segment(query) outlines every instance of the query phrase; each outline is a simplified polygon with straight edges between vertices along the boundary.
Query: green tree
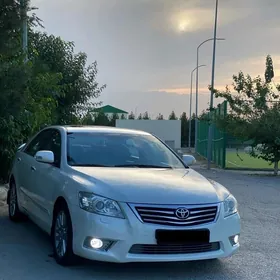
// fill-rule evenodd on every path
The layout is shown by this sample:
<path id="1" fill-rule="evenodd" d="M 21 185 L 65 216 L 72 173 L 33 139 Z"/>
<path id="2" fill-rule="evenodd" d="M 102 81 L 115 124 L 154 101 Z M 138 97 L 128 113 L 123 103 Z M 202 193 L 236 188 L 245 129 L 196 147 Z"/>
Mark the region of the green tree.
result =
<path id="1" fill-rule="evenodd" d="M 17 147 L 28 139 L 31 134 L 43 127 L 50 124 L 77 123 L 81 122 L 80 115 L 86 115 L 87 109 L 101 93 L 105 86 L 99 86 L 96 80 L 97 70 L 96 62 L 88 66 L 86 54 L 82 53 L 74 54 L 74 43 L 65 42 L 61 38 L 34 31 L 34 26 L 42 24 L 33 12 L 28 18 L 29 58 L 28 63 L 24 63 L 24 56 L 21 45 L 21 17 L 19 0 L 0 0 L 0 99 L 0 160 L 1 164 L 0 175 L 0 180 L 6 180 L 13 156 Z M 26 1 L 28 11 L 35 10 L 28 5 L 30 1 Z"/>
<path id="2" fill-rule="evenodd" d="M 274 74 L 273 63 L 272 59 L 270 55 L 269 54 L 266 58 L 266 62 L 265 79 L 266 83 L 270 83 L 274 77 Z"/>
<path id="3" fill-rule="evenodd" d="M 119 117 L 117 113 L 114 113 L 111 119 L 110 120 L 110 125 L 114 127 L 116 126 L 116 120 L 120 118 Z"/>
<path id="4" fill-rule="evenodd" d="M 147 111 L 143 114 L 143 120 L 150 120 L 150 117 Z"/>
<path id="5" fill-rule="evenodd" d="M 156 118 L 158 120 L 164 120 L 164 117 L 160 112 Z"/>
<path id="6" fill-rule="evenodd" d="M 81 121 L 80 121 L 82 125 L 94 125 L 94 120 L 92 115 L 89 111 L 84 117 L 82 117 Z"/>
<path id="7" fill-rule="evenodd" d="M 96 114 L 94 118 L 94 125 L 101 126 L 110 126 L 110 120 L 107 116 L 107 115 L 102 112 L 100 112 Z"/>
<path id="8" fill-rule="evenodd" d="M 174 111 L 173 110 L 169 116 L 169 120 L 177 120 L 178 119 Z"/>
<path id="9" fill-rule="evenodd" d="M 87 112 L 89 108 L 98 105 L 95 101 L 97 97 L 99 97 L 106 85 L 99 86 L 96 77 L 98 72 L 97 67 L 97 62 L 87 65 L 87 55 L 81 52 L 76 54 L 74 51 L 74 42 L 67 42 L 56 36 L 38 32 L 31 32 L 29 41 L 30 59 L 34 59 L 36 62 L 36 67 L 49 73 L 61 73 L 61 80 L 59 84 L 61 85 L 61 92 L 51 92 L 57 101 L 57 109 L 55 113 L 57 121 L 57 123 L 65 124 L 72 123 L 81 114 Z"/>
<path id="10" fill-rule="evenodd" d="M 1 37 L 0 44 L 0 50 L 1 58 L 6 57 L 14 56 L 15 54 L 20 52 L 20 33 L 21 23 L 20 10 L 20 6 L 18 1 L 4 0 L 0 0 L 0 39 Z"/>
<path id="11" fill-rule="evenodd" d="M 132 112 L 128 115 L 128 119 L 135 119 L 135 116 L 133 112 L 131 111 Z"/>
<path id="12" fill-rule="evenodd" d="M 199 120 L 208 120 L 209 118 L 209 113 L 208 115 L 209 111 L 210 110 L 203 110 L 199 116 L 198 117 Z M 195 116 L 194 117 L 195 119 Z"/>
<path id="13" fill-rule="evenodd" d="M 21 26 L 22 28 L 21 7 L 20 0 L 0 0 L 0 39 L 1 37 L 0 44 L 0 57 L 3 58 L 3 56 L 10 59 L 15 59 L 15 56 L 19 56 L 22 52 L 21 45 Z M 34 12 L 36 8 L 30 6 L 30 0 L 25 0 L 26 9 L 29 15 L 27 19 L 29 28 L 38 26 L 42 26 L 41 21 Z"/>
<path id="14" fill-rule="evenodd" d="M 280 119 L 280 85 L 277 85 L 275 90 L 271 83 L 274 74 L 272 60 L 270 56 L 267 55 L 265 75 L 265 82 L 259 77 L 253 78 L 249 75 L 244 76 L 243 72 L 233 76 L 234 84 L 233 82 L 234 89 L 237 94 L 232 94 L 228 86 L 224 92 L 215 91 L 217 97 L 221 97 L 227 100 L 230 107 L 230 111 L 226 118 L 217 120 L 218 125 L 224 129 L 230 134 L 244 141 L 251 140 L 253 141 L 253 147 L 251 154 L 254 157 L 261 158 L 269 162 L 274 165 L 274 175 L 278 174 L 278 164 L 280 160 L 280 129 L 279 125 Z"/>
<path id="15" fill-rule="evenodd" d="M 49 90 L 54 90 L 59 91 L 59 87 L 58 83 L 60 79 L 59 75 L 46 73 L 44 74 L 34 72 L 32 62 L 29 62 L 26 66 L 21 59 L 16 59 L 7 61 L 2 60 L 0 68 L 0 133 L 1 137 L 0 144 L 0 159 L 3 165 L 0 172 L 0 177 L 5 178 L 8 172 L 15 151 L 19 144 L 26 141 L 27 138 L 36 131 L 51 123 L 53 113 L 56 107 L 56 102 L 49 94 Z"/>
<path id="16" fill-rule="evenodd" d="M 191 146 L 194 147 L 195 145 L 195 138 L 196 130 L 195 125 L 196 121 L 196 117 L 195 113 L 193 113 L 190 121 L 191 121 Z"/>
<path id="17" fill-rule="evenodd" d="M 138 117 L 138 120 L 142 120 L 143 118 L 141 112 Z"/>
<path id="18" fill-rule="evenodd" d="M 24 65 L 20 59 L 11 61 L 11 63 L 2 58 L 0 62 L 0 138 L 0 160 L 1 164 L 0 173 L 0 181 L 7 179 L 7 176 L 15 150 L 19 143 L 23 141 L 22 129 L 21 124 L 26 128 L 26 124 L 21 121 L 24 116 L 23 114 L 27 95 L 25 91 L 26 83 L 26 79 L 28 78 L 29 74 L 28 68 Z"/>
<path id="19" fill-rule="evenodd" d="M 180 115 L 181 125 L 181 143 L 182 147 L 187 146 L 188 144 L 189 127 L 188 125 L 189 123 L 186 112 L 183 112 L 181 116 Z"/>
<path id="20" fill-rule="evenodd" d="M 122 113 L 121 118 L 122 120 L 126 119 L 125 115 L 123 114 Z"/>
<path id="21" fill-rule="evenodd" d="M 0 176 L 0 180 L 6 180 L 16 148 L 29 137 L 32 132 L 48 124 L 52 116 L 53 109 L 56 107 L 56 103 L 50 94 L 51 90 L 59 92 L 60 73 L 49 73 L 37 71 L 34 61 L 30 60 L 28 63 L 24 63 L 24 57 L 21 46 L 21 26 L 20 5 L 19 1 L 13 0 L 0 0 L 0 34 L 1 38 L 0 43 L 0 108 L 0 159 L 1 163 Z M 37 24 L 41 23 L 34 13 L 28 19 L 29 30 Z M 26 1 L 28 11 L 34 10 L 29 5 L 29 1 Z"/>

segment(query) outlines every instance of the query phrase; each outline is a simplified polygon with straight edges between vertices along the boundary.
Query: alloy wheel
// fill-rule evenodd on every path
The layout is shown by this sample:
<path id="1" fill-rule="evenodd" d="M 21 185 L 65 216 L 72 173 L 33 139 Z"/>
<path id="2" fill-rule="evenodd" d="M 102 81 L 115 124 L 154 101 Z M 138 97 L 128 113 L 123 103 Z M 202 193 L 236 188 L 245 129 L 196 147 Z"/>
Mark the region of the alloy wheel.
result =
<path id="1" fill-rule="evenodd" d="M 68 234 L 68 230 L 67 219 L 66 215 L 64 211 L 60 211 L 57 215 L 55 223 L 54 235 L 55 243 L 55 248 L 57 255 L 61 258 L 65 256 L 67 250 Z"/>

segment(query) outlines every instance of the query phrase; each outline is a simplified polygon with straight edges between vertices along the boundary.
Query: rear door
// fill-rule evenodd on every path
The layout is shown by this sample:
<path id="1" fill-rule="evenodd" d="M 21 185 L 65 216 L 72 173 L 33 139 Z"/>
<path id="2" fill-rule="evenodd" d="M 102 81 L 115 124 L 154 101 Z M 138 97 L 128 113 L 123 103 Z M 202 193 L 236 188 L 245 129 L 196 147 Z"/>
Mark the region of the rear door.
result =
<path id="1" fill-rule="evenodd" d="M 13 174 L 15 177 L 16 184 L 17 190 L 18 202 L 21 209 L 22 207 L 24 211 L 27 211 L 27 198 L 25 194 L 27 192 L 25 191 L 27 183 L 27 179 L 29 175 L 29 173 L 31 173 L 30 169 L 27 168 L 25 155 L 21 150 L 16 153 L 16 155 L 15 160 L 13 166 Z"/>

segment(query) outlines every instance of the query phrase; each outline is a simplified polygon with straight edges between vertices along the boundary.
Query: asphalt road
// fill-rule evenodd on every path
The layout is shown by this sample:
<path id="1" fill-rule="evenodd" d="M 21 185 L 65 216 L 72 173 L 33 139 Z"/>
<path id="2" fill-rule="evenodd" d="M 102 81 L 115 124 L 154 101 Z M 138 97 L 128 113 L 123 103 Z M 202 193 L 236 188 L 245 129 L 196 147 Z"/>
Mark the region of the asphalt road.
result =
<path id="1" fill-rule="evenodd" d="M 212 172 L 201 170 L 202 173 L 223 184 L 235 195 L 239 202 L 239 208 L 242 222 L 241 248 L 239 253 L 228 259 L 216 261 L 204 261 L 179 263 L 135 264 L 113 264 L 83 261 L 77 267 L 64 268 L 57 265 L 51 256 L 50 239 L 29 221 L 19 224 L 14 224 L 8 220 L 6 207 L 0 200 L 0 280 L 30 280 L 65 279 L 69 280 L 80 279 L 120 279 L 124 280 L 129 279 L 158 279 L 162 280 L 169 279 L 185 279 L 189 280 L 196 279 L 205 280 L 209 279 L 219 280 L 252 279 L 256 280 L 263 279 L 267 280 L 280 279 L 280 179 L 266 176 L 254 176 L 222 171 Z"/>

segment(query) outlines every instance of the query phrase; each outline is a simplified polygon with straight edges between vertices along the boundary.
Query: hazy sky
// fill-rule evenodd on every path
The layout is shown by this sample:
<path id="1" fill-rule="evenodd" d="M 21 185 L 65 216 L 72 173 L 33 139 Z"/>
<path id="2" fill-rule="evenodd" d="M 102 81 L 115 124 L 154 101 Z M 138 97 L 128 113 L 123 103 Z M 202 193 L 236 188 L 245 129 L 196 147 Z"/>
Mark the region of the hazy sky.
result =
<path id="1" fill-rule="evenodd" d="M 64 39 L 75 42 L 77 51 L 84 51 L 88 54 L 89 62 L 97 60 L 99 69 L 98 80 L 101 84 L 106 82 L 107 86 L 101 97 L 104 105 L 109 104 L 128 111 L 141 112 L 148 111 L 155 116 L 160 112 L 167 116 L 173 109 L 179 115 L 184 111 L 189 112 L 190 71 L 196 66 L 196 46 L 206 39 L 213 37 L 214 14 L 215 0 L 33 0 L 32 3 L 39 8 L 37 15 L 43 20 L 46 31 L 60 36 Z M 216 76 L 215 85 L 219 90 L 232 82 L 232 75 L 241 70 L 254 76 L 263 75 L 265 64 L 265 56 L 271 53 L 274 63 L 276 81 L 280 82 L 280 19 L 279 15 L 280 7 L 280 0 L 219 0 L 218 37 L 225 37 L 226 41 L 217 42 Z M 208 66 L 200 69 L 200 81 L 199 110 L 205 109 L 209 100 L 209 93 L 207 89 L 211 79 L 212 42 L 208 42 L 200 48 L 200 63 Z"/>

